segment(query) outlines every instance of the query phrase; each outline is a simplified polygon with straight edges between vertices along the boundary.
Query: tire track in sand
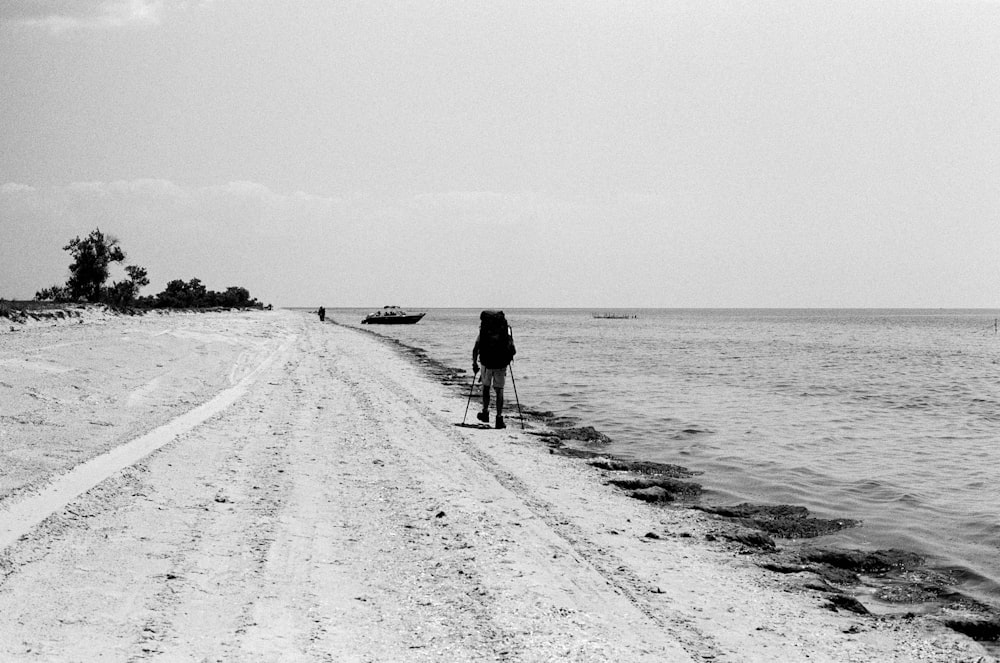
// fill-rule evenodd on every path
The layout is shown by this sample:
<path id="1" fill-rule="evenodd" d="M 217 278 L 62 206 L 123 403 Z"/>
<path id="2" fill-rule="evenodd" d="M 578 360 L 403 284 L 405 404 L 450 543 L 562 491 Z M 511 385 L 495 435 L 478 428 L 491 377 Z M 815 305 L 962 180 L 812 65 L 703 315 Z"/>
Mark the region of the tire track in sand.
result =
<path id="1" fill-rule="evenodd" d="M 224 390 L 208 401 L 144 435 L 77 466 L 54 481 L 38 493 L 6 508 L 0 515 L 0 549 L 8 547 L 48 517 L 113 474 L 137 462 L 231 405 L 243 395 L 263 370 L 288 351 L 295 337 L 288 335 L 278 348 L 233 386 Z"/>
<path id="2" fill-rule="evenodd" d="M 455 428 L 453 423 L 444 419 L 441 414 L 416 397 L 402 384 L 388 375 L 373 370 L 372 378 L 426 423 L 452 442 L 470 459 L 519 500 L 550 531 L 622 596 L 660 630 L 669 634 L 692 656 L 723 660 L 723 650 L 715 638 L 700 629 L 688 619 L 661 604 L 656 605 L 645 597 L 650 590 L 619 558 L 593 541 L 554 505 L 543 499 L 518 477 L 500 467 L 490 455 L 473 443 L 474 436 Z M 432 465 L 430 457 L 420 457 L 419 461 Z M 409 359 L 408 354 L 397 352 L 404 359 Z"/>

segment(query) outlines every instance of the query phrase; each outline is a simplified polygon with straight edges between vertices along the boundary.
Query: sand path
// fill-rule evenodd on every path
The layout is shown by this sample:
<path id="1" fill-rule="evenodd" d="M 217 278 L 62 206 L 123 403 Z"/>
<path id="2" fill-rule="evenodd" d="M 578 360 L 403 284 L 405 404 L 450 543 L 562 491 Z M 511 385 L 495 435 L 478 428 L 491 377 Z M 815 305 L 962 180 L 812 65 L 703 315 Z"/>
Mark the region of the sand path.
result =
<path id="1" fill-rule="evenodd" d="M 518 432 L 457 429 L 466 402 L 387 346 L 368 336 L 290 311 L 167 317 L 4 336 L 0 361 L 19 365 L 18 377 L 2 378 L 0 453 L 19 462 L 0 497 L 0 574 L 0 660 L 361 661 L 830 661 L 987 660 L 978 646 L 943 628 L 878 623 L 822 608 L 820 599 L 756 568 L 751 560 L 704 541 L 705 516 L 639 504 L 604 484 L 600 473 L 579 461 L 549 454 L 534 437 Z M 56 449 L 83 448 L 84 452 L 44 455 L 47 442 Z M 84 381 L 95 388 L 88 400 L 72 387 Z M 13 398 L 29 388 L 36 396 Z"/>

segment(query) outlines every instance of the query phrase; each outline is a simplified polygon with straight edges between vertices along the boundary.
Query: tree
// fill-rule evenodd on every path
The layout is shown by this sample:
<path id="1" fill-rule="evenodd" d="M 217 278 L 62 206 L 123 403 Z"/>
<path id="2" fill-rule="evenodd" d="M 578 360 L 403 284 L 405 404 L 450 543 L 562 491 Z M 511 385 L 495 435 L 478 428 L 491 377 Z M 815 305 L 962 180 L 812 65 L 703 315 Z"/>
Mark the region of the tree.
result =
<path id="1" fill-rule="evenodd" d="M 149 284 L 146 268 L 135 265 L 130 265 L 125 268 L 129 280 L 113 283 L 105 294 L 105 298 L 110 305 L 117 308 L 124 308 L 131 307 L 135 302 L 140 289 Z"/>
<path id="2" fill-rule="evenodd" d="M 111 287 L 105 289 L 104 284 L 110 276 L 110 264 L 123 262 L 126 256 L 117 239 L 106 235 L 96 228 L 84 240 L 78 236 L 62 248 L 72 254 L 73 260 L 69 267 L 70 276 L 64 286 L 55 286 L 38 291 L 35 296 L 36 300 L 103 302 L 118 308 L 126 308 L 134 305 L 140 289 L 149 284 L 146 268 L 136 265 L 130 265 L 125 268 L 127 280 L 113 283 Z"/>
<path id="3" fill-rule="evenodd" d="M 249 291 L 245 288 L 236 286 L 232 286 L 227 288 L 226 292 L 221 294 L 220 300 L 220 305 L 224 306 L 237 308 L 250 306 L 252 302 Z"/>
<path id="4" fill-rule="evenodd" d="M 73 258 L 70 268 L 70 276 L 66 284 L 72 299 L 84 299 L 90 302 L 99 302 L 102 298 L 102 289 L 110 274 L 109 267 L 112 262 L 124 262 L 125 254 L 116 238 L 105 236 L 98 227 L 84 239 L 76 237 L 63 249 L 69 251 Z"/>
<path id="5" fill-rule="evenodd" d="M 206 301 L 207 289 L 198 278 L 193 278 L 188 282 L 178 279 L 168 282 L 165 290 L 157 295 L 158 306 L 173 308 L 196 308 L 210 305 Z"/>
<path id="6" fill-rule="evenodd" d="M 168 282 L 164 290 L 157 295 L 157 306 L 165 308 L 183 308 L 190 305 L 187 290 L 187 285 L 183 280 L 175 279 Z"/>
<path id="7" fill-rule="evenodd" d="M 128 265 L 125 269 L 129 279 L 126 283 L 128 287 L 129 295 L 129 303 L 137 297 L 140 289 L 150 283 L 146 269 L 137 265 Z"/>
<path id="8" fill-rule="evenodd" d="M 206 286 L 197 278 L 192 278 L 186 286 L 189 298 L 189 305 L 193 307 L 202 307 L 210 305 L 206 300 L 208 291 Z"/>

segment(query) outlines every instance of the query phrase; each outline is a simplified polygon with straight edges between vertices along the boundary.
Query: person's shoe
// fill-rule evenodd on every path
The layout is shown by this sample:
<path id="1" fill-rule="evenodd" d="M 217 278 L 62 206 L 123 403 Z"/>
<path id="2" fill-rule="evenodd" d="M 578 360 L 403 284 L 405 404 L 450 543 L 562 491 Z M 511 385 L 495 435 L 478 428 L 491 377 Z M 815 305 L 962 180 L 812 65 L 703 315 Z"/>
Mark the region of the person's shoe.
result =
<path id="1" fill-rule="evenodd" d="M 496 419 L 495 428 L 498 429 L 502 429 L 506 428 L 506 425 L 504 420 L 503 417 L 498 415 Z"/>
<path id="2" fill-rule="evenodd" d="M 481 411 L 476 414 L 477 417 L 480 421 L 488 423 L 489 421 L 489 417 L 488 412 L 484 411 Z"/>

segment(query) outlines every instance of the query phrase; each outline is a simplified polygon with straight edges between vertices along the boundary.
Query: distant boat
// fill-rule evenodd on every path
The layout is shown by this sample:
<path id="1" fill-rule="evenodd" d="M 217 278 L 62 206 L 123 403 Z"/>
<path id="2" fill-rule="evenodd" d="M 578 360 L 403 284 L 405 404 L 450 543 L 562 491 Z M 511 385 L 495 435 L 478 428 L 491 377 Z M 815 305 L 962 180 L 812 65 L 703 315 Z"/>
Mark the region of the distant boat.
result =
<path id="1" fill-rule="evenodd" d="M 362 320 L 362 324 L 414 324 L 421 320 L 426 314 L 425 312 L 417 313 L 409 313 L 397 306 L 386 306 L 381 309 L 368 315 Z"/>
<path id="2" fill-rule="evenodd" d="M 594 313 L 592 318 L 599 319 L 636 319 L 639 317 L 636 315 L 623 314 L 609 313 Z"/>

